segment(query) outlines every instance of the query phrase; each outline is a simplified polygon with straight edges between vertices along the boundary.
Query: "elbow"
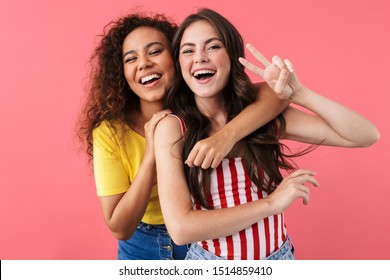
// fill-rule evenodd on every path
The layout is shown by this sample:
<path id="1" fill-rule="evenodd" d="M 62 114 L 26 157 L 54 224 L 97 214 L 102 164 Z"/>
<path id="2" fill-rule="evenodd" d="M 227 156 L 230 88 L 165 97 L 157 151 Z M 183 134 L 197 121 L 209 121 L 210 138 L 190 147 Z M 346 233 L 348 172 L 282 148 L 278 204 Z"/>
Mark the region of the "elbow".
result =
<path id="1" fill-rule="evenodd" d="M 377 128 L 375 127 L 373 134 L 372 132 L 371 141 L 369 145 L 370 145 L 370 146 L 374 144 L 379 141 L 380 137 L 380 134 Z"/>
<path id="2" fill-rule="evenodd" d="M 124 228 L 117 228 L 110 226 L 109 227 L 109 228 L 113 236 L 118 240 L 127 240 L 131 238 L 136 229 L 136 226 L 132 227 Z"/>
<path id="3" fill-rule="evenodd" d="M 372 127 L 374 128 L 369 132 L 367 132 L 367 135 L 365 140 L 361 145 L 363 148 L 371 146 L 377 142 L 378 142 L 380 138 L 380 134 L 377 128 L 376 127 Z"/>
<path id="4" fill-rule="evenodd" d="M 127 240 L 131 238 L 132 234 L 133 233 L 123 232 L 117 232 L 111 231 L 112 235 L 118 240 Z"/>
<path id="5" fill-rule="evenodd" d="M 171 237 L 174 243 L 179 246 L 185 245 L 192 242 L 188 241 L 185 237 L 184 239 L 183 236 L 176 236 L 178 235 L 172 236 L 171 234 Z"/>
<path id="6" fill-rule="evenodd" d="M 182 222 L 179 222 L 171 225 L 167 225 L 167 227 L 169 234 L 171 238 L 174 242 L 177 245 L 182 246 L 180 245 L 185 245 L 191 242 L 186 225 Z"/>

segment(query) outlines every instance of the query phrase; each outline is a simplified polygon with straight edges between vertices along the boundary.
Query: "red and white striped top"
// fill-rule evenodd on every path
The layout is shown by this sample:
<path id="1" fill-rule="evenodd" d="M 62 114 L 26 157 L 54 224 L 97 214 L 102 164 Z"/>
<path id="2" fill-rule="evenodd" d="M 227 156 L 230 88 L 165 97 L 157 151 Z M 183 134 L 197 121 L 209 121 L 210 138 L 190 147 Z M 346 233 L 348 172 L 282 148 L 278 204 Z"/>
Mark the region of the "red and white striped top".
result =
<path id="1" fill-rule="evenodd" d="M 279 214 L 268 217 L 233 235 L 211 240 L 205 240 L 197 243 L 206 250 L 218 256 L 228 259 L 264 259 L 271 254 L 280 248 L 287 237 L 287 233 L 283 214 Z M 210 179 L 211 183 L 210 196 L 208 200 L 210 204 L 215 209 L 228 208 L 267 197 L 267 193 L 256 187 L 249 177 L 245 169 L 243 158 L 238 157 L 229 159 L 225 158 L 217 168 L 212 171 Z M 194 209 L 208 211 L 198 203 L 194 203 Z"/>

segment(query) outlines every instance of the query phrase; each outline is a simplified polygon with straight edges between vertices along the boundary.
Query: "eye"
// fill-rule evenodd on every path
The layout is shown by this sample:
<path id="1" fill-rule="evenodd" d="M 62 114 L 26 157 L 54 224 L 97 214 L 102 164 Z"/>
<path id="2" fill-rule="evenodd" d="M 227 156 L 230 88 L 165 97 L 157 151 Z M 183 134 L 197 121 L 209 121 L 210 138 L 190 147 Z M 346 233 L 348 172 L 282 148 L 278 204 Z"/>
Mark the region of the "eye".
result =
<path id="1" fill-rule="evenodd" d="M 183 48 L 181 51 L 182 54 L 191 54 L 195 52 L 193 48 L 189 47 L 190 48 Z"/>
<path id="2" fill-rule="evenodd" d="M 130 63 L 136 61 L 137 57 L 133 57 L 135 56 L 131 57 L 127 57 L 124 62 L 125 63 Z"/>
<path id="3" fill-rule="evenodd" d="M 212 45 L 208 47 L 208 50 L 216 50 L 222 48 L 220 45 Z"/>
<path id="4" fill-rule="evenodd" d="M 184 49 L 182 52 L 182 54 L 190 54 L 194 52 L 192 49 Z"/>
<path id="5" fill-rule="evenodd" d="M 149 50 L 149 55 L 157 55 L 161 53 L 163 51 L 160 49 L 155 49 L 150 51 Z"/>

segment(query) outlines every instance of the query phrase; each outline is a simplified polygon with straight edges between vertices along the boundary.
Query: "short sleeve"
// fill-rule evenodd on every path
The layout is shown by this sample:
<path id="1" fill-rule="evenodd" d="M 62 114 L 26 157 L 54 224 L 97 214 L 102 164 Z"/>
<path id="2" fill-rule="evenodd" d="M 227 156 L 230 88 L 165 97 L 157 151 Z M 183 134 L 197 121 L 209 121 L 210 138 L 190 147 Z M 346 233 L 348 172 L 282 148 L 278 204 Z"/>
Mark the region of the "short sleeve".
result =
<path id="1" fill-rule="evenodd" d="M 114 195 L 126 192 L 130 186 L 129 177 L 124 167 L 123 160 L 121 156 L 121 147 L 115 130 L 104 121 L 100 126 L 94 129 L 93 134 L 93 153 L 94 175 L 97 193 L 98 196 L 105 196 Z"/>

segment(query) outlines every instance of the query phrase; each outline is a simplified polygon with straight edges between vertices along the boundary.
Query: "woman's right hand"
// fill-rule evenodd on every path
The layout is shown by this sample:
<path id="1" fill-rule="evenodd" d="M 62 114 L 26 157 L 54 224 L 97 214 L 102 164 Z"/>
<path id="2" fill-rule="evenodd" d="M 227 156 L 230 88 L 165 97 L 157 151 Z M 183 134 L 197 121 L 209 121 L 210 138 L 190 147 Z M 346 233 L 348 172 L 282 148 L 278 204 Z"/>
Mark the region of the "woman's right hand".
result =
<path id="1" fill-rule="evenodd" d="M 291 101 L 292 96 L 295 95 L 303 89 L 303 86 L 300 82 L 295 72 L 293 65 L 291 61 L 287 59 L 283 60 L 278 56 L 272 56 L 272 63 L 251 44 L 247 44 L 246 47 L 253 55 L 262 65 L 264 69 L 253 64 L 244 58 L 240 57 L 239 59 L 240 63 L 248 69 L 255 74 L 259 76 L 271 87 L 280 99 L 285 100 Z"/>
<path id="2" fill-rule="evenodd" d="M 297 198 L 302 198 L 304 206 L 309 203 L 310 197 L 309 187 L 304 184 L 308 182 L 317 187 L 319 186 L 318 181 L 314 178 L 315 172 L 309 170 L 299 169 L 285 177 L 282 181 L 277 187 L 266 199 L 275 214 L 281 213 L 287 209 Z"/>
<path id="3" fill-rule="evenodd" d="M 144 127 L 146 144 L 145 152 L 145 156 L 150 155 L 153 159 L 154 161 L 154 135 L 155 129 L 160 120 L 161 120 L 167 115 L 172 113 L 170 110 L 166 109 L 155 113 L 149 121 L 145 123 Z"/>

